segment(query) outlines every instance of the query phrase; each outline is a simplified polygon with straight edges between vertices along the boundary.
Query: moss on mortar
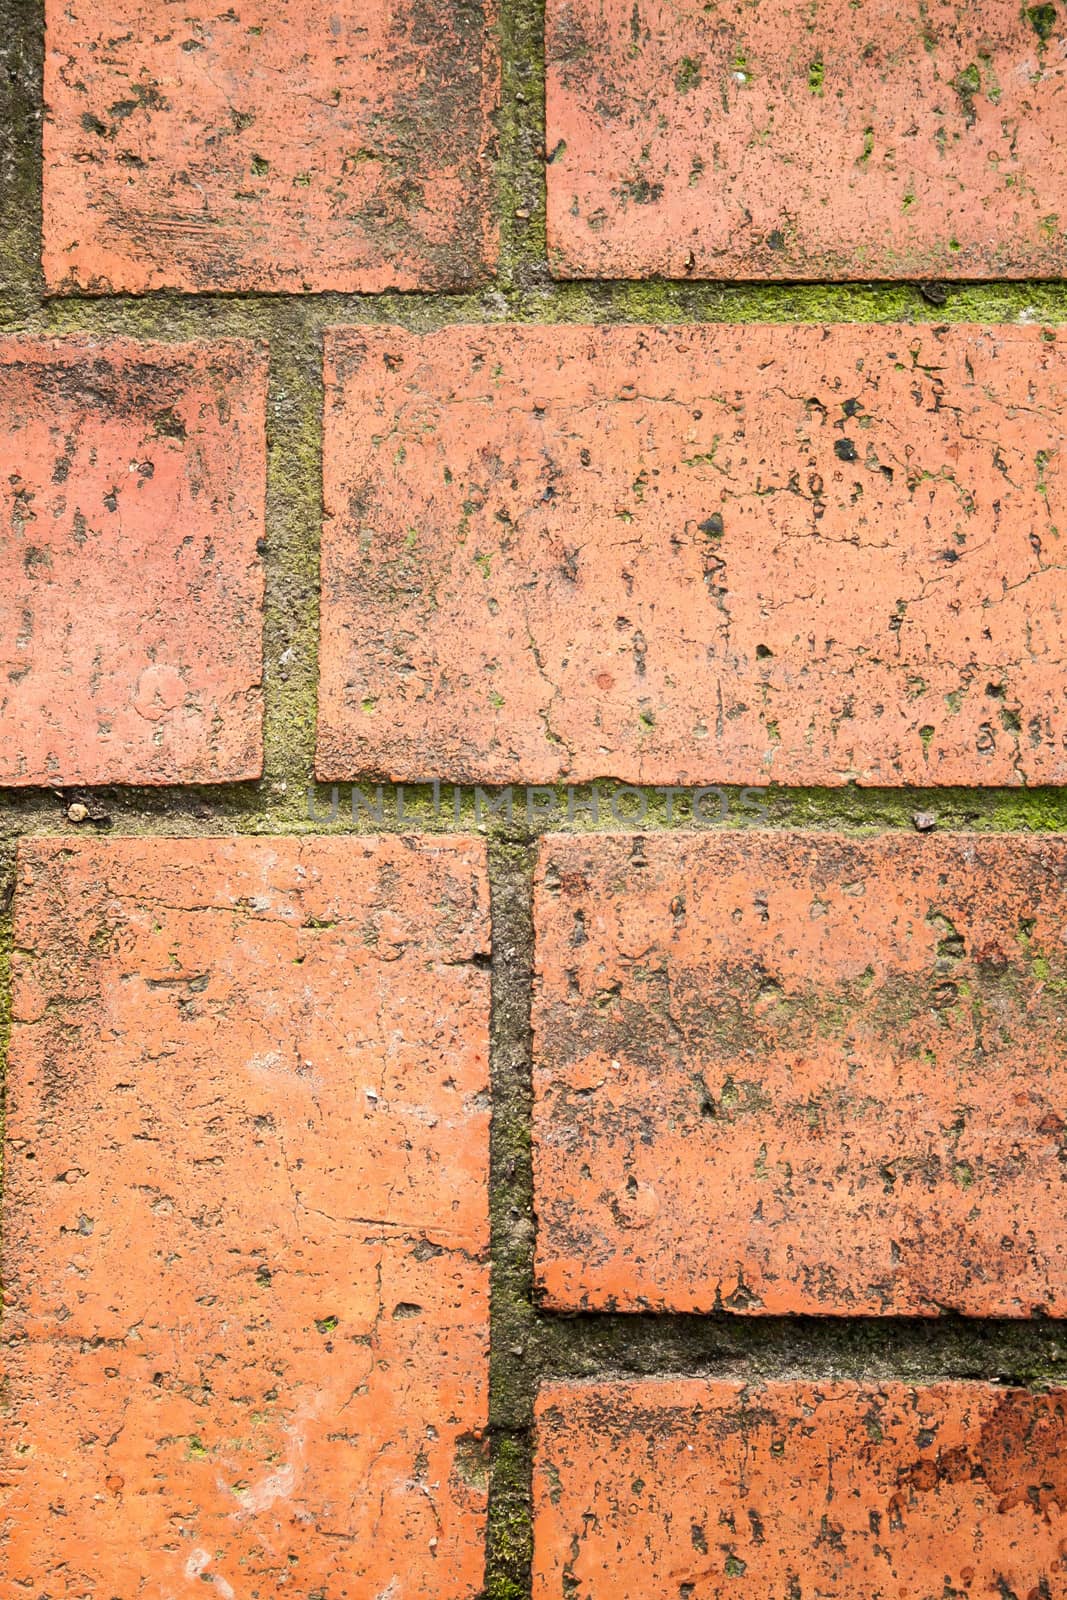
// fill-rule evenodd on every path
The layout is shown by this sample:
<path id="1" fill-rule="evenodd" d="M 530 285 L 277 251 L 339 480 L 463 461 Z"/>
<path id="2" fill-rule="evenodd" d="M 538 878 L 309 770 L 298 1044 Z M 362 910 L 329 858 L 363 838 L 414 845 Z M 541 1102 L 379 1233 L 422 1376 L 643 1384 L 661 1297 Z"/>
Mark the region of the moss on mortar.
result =
<path id="1" fill-rule="evenodd" d="M 13 947 L 13 897 L 15 873 L 15 851 L 12 843 L 0 841 L 0 1197 L 3 1193 L 6 1146 L 5 1142 L 6 1110 L 6 1075 L 11 1023 L 11 962 Z M 0 1206 L 0 1261 L 3 1257 L 5 1214 Z M 3 1282 L 0 1280 L 0 1314 L 3 1308 Z"/>
<path id="2" fill-rule="evenodd" d="M 489 847 L 493 939 L 491 1037 L 492 1106 L 490 1208 L 492 1248 L 491 1316 L 492 1357 L 490 1381 L 491 1473 L 487 1591 L 493 1600 L 514 1600 L 528 1591 L 531 1535 L 529 1517 L 531 1446 L 528 1432 L 536 1340 L 532 1301 L 532 1174 L 530 1152 L 530 1123 L 532 1096 L 529 1026 L 529 997 L 533 963 L 532 886 L 534 851 L 522 844 L 497 839 Z"/>

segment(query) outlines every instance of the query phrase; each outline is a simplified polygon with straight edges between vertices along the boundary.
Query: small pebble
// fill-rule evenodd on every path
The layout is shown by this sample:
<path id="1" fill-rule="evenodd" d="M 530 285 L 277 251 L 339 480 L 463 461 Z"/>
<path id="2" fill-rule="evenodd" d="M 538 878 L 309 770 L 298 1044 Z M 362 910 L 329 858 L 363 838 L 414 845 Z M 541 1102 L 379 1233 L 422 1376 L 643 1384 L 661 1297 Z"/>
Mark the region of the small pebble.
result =
<path id="1" fill-rule="evenodd" d="M 913 815 L 913 824 L 917 831 L 922 832 L 926 832 L 934 830 L 937 825 L 937 818 L 933 813 L 927 812 L 918 812 Z"/>

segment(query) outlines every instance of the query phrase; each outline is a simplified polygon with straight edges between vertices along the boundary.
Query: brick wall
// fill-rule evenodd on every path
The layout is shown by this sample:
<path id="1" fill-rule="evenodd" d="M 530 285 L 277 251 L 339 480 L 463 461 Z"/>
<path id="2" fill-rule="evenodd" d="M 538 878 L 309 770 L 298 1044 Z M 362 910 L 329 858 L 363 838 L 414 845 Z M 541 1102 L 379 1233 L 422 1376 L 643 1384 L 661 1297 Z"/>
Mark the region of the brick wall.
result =
<path id="1" fill-rule="evenodd" d="M 518 1600 L 1067 1597 L 1067 1261 L 1062 1224 L 1067 1132 L 1067 292 L 1067 15 L 1062 4 L 571 0 L 379 0 L 372 5 L 0 0 L 0 1040 L 6 1048 L 0 1418 L 0 1600 L 302 1597 L 306 1600 Z"/>

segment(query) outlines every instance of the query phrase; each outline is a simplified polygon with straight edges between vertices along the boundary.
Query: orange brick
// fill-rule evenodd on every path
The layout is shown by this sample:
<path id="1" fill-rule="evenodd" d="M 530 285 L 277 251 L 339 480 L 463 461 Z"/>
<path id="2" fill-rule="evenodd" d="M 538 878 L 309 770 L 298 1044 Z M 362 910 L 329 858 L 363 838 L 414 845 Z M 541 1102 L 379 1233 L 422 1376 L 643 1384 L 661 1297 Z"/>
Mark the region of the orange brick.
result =
<path id="1" fill-rule="evenodd" d="M 264 529 L 266 350 L 238 341 L 166 345 L 78 339 L 9 338 L 0 342 L 0 428 L 5 458 L 0 493 L 0 782 L 6 785 L 207 782 L 257 777 L 262 768 L 261 623 L 263 581 L 258 552 Z"/>
<path id="2" fill-rule="evenodd" d="M 455 327 L 422 337 L 391 328 L 336 330 L 328 335 L 319 776 L 333 780 L 371 771 L 396 778 L 535 783 L 603 777 L 643 783 L 1002 784 L 1067 782 L 1067 580 L 1063 475 L 1067 340 L 1035 327 Z"/>
<path id="3" fill-rule="evenodd" d="M 1064 8 L 1005 0 L 812 0 L 803 6 L 784 0 L 746 6 L 710 0 L 549 0 L 547 11 L 548 238 L 551 268 L 559 277 L 674 277 L 768 279 L 1061 277 L 1067 267 L 1067 59 Z"/>
<path id="4" fill-rule="evenodd" d="M 778 1599 L 815 1595 L 854 1600 L 998 1595 L 1023 1600 L 1062 1600 L 1067 1594 L 1067 1390 L 1043 1394 L 980 1383 L 946 1381 L 915 1389 L 899 1383 L 808 1382 L 755 1384 L 684 1379 L 549 1385 L 538 1399 L 533 1600 L 599 1600 L 638 1593 L 646 1600 Z"/>
<path id="5" fill-rule="evenodd" d="M 482 1589 L 488 1324 L 487 1138 L 488 916 L 483 845 L 475 841 L 265 839 L 32 843 L 20 851 L 7 1165 L 6 1330 L 12 1353 L 1 1526 L 8 1546 L 0 1596 L 193 1596 L 208 1581 L 222 1597 L 475 1595 Z"/>
<path id="6" fill-rule="evenodd" d="M 712 835 L 549 837 L 542 846 L 535 893 L 537 987 L 534 1005 L 537 1280 L 553 1308 L 855 1315 L 1067 1315 L 1067 1245 L 1062 1224 L 1064 1163 L 1067 1158 L 1067 837 L 970 836 L 867 838 L 771 831 Z"/>
<path id="7" fill-rule="evenodd" d="M 192 0 L 162 15 L 158 0 L 47 0 L 44 156 L 44 272 L 55 291 L 238 290 L 292 291 L 468 288 L 487 279 L 497 256 L 489 144 L 500 83 L 494 0 L 382 0 L 348 9 L 317 0 L 280 4 L 242 0 L 229 7 Z"/>

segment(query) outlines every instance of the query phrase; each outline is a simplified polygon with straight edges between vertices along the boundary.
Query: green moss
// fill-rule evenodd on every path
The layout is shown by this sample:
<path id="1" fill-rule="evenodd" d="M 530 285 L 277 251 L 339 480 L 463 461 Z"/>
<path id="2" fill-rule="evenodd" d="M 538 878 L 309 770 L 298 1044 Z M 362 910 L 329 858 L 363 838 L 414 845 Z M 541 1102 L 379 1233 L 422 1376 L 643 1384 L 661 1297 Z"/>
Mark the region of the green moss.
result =
<path id="1" fill-rule="evenodd" d="M 532 1461 L 529 1429 L 538 1370 L 538 1330 L 533 1308 L 531 1211 L 532 1183 L 530 1124 L 532 1093 L 529 1029 L 529 985 L 533 958 L 532 895 L 533 851 L 526 845 L 498 841 L 490 844 L 491 903 L 494 949 L 492 977 L 491 1048 L 493 1102 L 490 1201 L 492 1244 L 491 1314 L 493 1357 L 490 1379 L 491 1461 L 487 1593 L 494 1600 L 516 1600 L 528 1592 L 531 1549 L 530 1509 Z"/>
<path id="2" fill-rule="evenodd" d="M 931 812 L 942 830 L 1067 832 L 1067 791 L 1058 789 L 864 788 L 854 784 L 833 788 L 716 786 L 701 802 L 701 815 L 694 819 L 689 791 L 627 785 L 611 780 L 572 786 L 512 787 L 509 813 L 506 790 L 498 787 L 408 785 L 374 783 L 327 785 L 309 783 L 306 771 L 287 769 L 260 783 L 199 788 L 101 789 L 94 796 L 116 834 L 181 835 L 192 833 L 309 834 L 388 832 L 477 832 L 494 840 L 522 842 L 547 831 L 558 831 L 773 826 L 866 832 L 912 828 L 916 813 Z M 76 791 L 11 790 L 0 802 L 0 835 L 94 833 L 91 823 L 76 826 L 67 821 L 66 808 Z M 312 691 L 307 727 L 313 726 L 314 698 Z"/>
<path id="3" fill-rule="evenodd" d="M 532 1552 L 529 1486 L 531 1467 L 529 1438 L 524 1435 L 503 1435 L 496 1438 L 492 1455 L 492 1485 L 490 1501 L 490 1542 L 486 1589 L 489 1600 L 519 1600 L 528 1593 L 529 1571 Z"/>
<path id="4" fill-rule="evenodd" d="M 703 80 L 702 65 L 700 60 L 684 56 L 675 69 L 674 81 L 675 89 L 680 94 L 684 94 L 699 86 Z"/>
<path id="5" fill-rule="evenodd" d="M 291 783 L 301 792 L 313 768 L 317 705 L 318 589 L 322 435 L 321 336 L 308 322 L 301 303 L 288 308 L 271 344 L 271 374 L 268 401 L 271 423 L 268 463 L 266 589 L 264 627 L 265 683 L 265 774 L 273 799 L 291 812 Z"/>
<path id="6" fill-rule="evenodd" d="M 784 323 L 891 322 L 913 323 L 1040 321 L 1052 325 L 1067 321 L 1067 286 L 1056 283 L 946 284 L 944 304 L 930 304 L 915 284 L 858 283 L 746 284 L 693 283 L 652 278 L 629 283 L 561 283 L 517 297 L 508 307 L 511 317 L 525 321 L 571 321 L 642 322 L 651 324 L 761 322 Z"/>
<path id="7" fill-rule="evenodd" d="M 544 165 L 546 161 L 544 111 L 545 84 L 544 65 L 545 23 L 544 0 L 521 0 L 501 6 L 500 30 L 502 81 L 501 109 L 498 115 L 499 138 L 498 183 L 501 235 L 497 288 L 513 291 L 545 279 L 543 263 L 547 252 Z M 559 147 L 546 158 L 559 158 Z"/>
<path id="8" fill-rule="evenodd" d="M 1026 17 L 1042 45 L 1046 44 L 1053 34 L 1057 20 L 1057 10 L 1055 5 L 1049 3 L 1026 8 Z"/>
<path id="9" fill-rule="evenodd" d="M 952 85 L 959 98 L 965 120 L 968 125 L 973 125 L 976 120 L 975 98 L 982 88 L 981 69 L 977 63 L 972 62 L 958 74 Z"/>

